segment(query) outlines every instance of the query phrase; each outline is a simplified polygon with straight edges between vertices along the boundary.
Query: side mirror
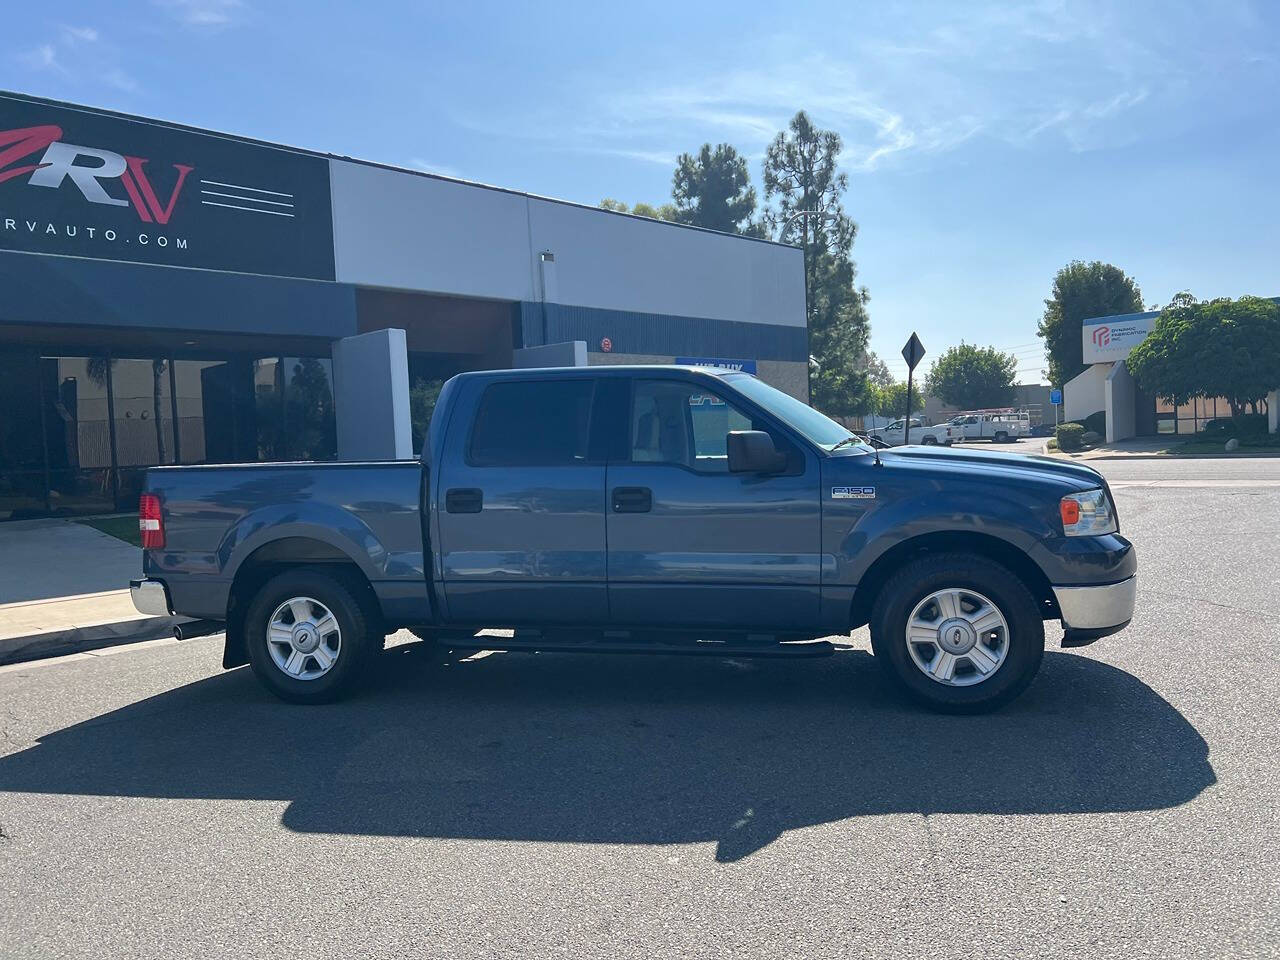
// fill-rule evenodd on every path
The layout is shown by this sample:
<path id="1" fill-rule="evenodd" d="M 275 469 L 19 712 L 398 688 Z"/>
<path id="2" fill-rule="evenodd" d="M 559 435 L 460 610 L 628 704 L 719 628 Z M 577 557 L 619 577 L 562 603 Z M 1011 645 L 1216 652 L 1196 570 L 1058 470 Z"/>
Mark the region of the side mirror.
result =
<path id="1" fill-rule="evenodd" d="M 771 437 L 767 432 L 751 430 L 749 431 L 730 431 L 727 436 L 727 459 L 729 471 L 733 473 L 779 473 L 786 469 L 787 459 L 785 455 L 777 450 Z"/>

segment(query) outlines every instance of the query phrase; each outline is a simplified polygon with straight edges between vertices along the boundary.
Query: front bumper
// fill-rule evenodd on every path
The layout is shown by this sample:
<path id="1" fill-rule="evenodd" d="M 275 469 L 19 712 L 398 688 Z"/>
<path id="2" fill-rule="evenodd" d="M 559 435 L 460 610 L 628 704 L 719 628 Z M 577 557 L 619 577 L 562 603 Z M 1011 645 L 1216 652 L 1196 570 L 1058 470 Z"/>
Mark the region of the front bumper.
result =
<path id="1" fill-rule="evenodd" d="M 165 584 L 161 581 L 149 579 L 130 580 L 130 590 L 132 602 L 137 610 L 141 613 L 154 616 L 167 616 L 172 614 L 172 609 Z"/>
<path id="2" fill-rule="evenodd" d="M 1122 630 L 1132 619 L 1136 596 L 1136 575 L 1116 583 L 1097 586 L 1056 586 L 1052 588 L 1061 616 L 1064 632 L 1063 646 L 1080 646 Z"/>

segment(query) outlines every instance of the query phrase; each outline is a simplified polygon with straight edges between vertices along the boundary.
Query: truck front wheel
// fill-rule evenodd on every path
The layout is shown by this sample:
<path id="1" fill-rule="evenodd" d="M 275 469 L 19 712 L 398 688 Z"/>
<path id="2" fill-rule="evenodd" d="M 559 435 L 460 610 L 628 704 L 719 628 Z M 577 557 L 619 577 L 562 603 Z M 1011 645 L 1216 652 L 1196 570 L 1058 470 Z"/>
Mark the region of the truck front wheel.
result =
<path id="1" fill-rule="evenodd" d="M 1012 700 L 1026 688 L 1039 668 L 1044 648 L 1043 622 L 1032 594 L 1011 571 L 981 555 L 958 552 L 926 556 L 908 563 L 889 578 L 875 602 L 870 623 L 873 650 L 877 660 L 906 692 L 929 707 L 946 712 L 974 713 L 992 710 Z"/>
<path id="2" fill-rule="evenodd" d="M 364 609 L 351 586 L 338 577 L 318 570 L 302 568 L 285 572 L 269 580 L 255 596 L 246 613 L 246 643 L 252 670 L 261 683 L 276 696 L 289 702 L 320 703 L 338 699 L 351 689 L 369 657 L 381 644 L 381 636 L 375 634 L 370 613 Z"/>

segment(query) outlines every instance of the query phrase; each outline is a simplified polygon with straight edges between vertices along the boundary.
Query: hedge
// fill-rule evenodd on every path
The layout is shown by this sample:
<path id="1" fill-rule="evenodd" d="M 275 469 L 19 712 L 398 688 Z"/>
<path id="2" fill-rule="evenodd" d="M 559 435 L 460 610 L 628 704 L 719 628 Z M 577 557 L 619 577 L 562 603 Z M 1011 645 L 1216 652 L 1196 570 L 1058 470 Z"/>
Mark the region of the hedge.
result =
<path id="1" fill-rule="evenodd" d="M 1063 451 L 1075 451 L 1083 448 L 1082 438 L 1086 428 L 1081 424 L 1072 422 L 1066 422 L 1057 426 L 1055 435 L 1058 442 L 1059 449 Z"/>

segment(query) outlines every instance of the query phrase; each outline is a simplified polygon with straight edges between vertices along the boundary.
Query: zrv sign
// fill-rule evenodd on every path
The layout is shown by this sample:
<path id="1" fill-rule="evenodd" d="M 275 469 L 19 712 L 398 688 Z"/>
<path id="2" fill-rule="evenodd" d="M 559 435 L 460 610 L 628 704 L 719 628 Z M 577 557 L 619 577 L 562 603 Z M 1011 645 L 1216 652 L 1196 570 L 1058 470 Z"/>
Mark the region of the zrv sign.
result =
<path id="1" fill-rule="evenodd" d="M 0 249 L 327 280 L 335 279 L 328 161 L 321 158 L 152 123 L 55 105 L 0 96 Z"/>
<path id="2" fill-rule="evenodd" d="M 1091 322 L 1086 320 L 1082 328 L 1083 344 L 1083 362 L 1087 364 L 1118 361 L 1125 358 L 1131 350 L 1145 339 L 1152 329 L 1157 313 L 1140 313 L 1106 318 Z"/>

